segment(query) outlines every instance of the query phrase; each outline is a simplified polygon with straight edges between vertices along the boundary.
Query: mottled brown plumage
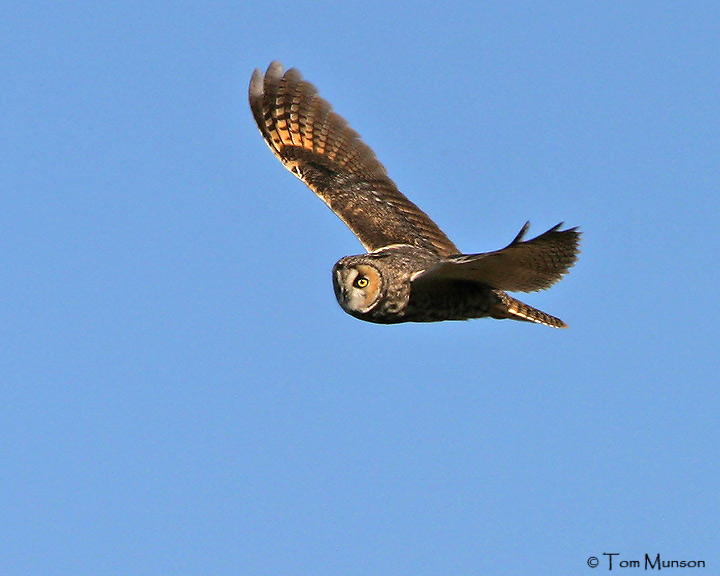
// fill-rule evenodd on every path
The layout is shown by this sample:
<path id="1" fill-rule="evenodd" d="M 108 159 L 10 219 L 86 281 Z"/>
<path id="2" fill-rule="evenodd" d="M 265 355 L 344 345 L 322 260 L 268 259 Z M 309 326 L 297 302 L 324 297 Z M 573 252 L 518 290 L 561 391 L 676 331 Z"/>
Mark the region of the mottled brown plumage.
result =
<path id="1" fill-rule="evenodd" d="M 559 280 L 574 263 L 578 250 L 579 233 L 576 228 L 560 230 L 560 224 L 530 241 L 523 241 L 528 223 L 507 247 L 493 252 L 463 255 L 430 218 L 399 191 L 374 153 L 317 92 L 313 85 L 303 80 L 299 72 L 293 68 L 284 73 L 281 63 L 272 62 L 264 76 L 258 69 L 253 73 L 249 89 L 249 101 L 257 125 L 270 148 L 286 167 L 310 187 L 356 235 L 369 253 L 340 259 L 332 272 L 337 300 L 345 311 L 360 319 L 381 323 L 462 319 L 481 317 L 510 318 L 564 328 L 562 321 L 510 297 L 504 290 L 527 292 L 546 289 Z"/>
<path id="2" fill-rule="evenodd" d="M 250 104 L 256 121 L 269 146 L 287 168 L 307 184 L 349 227 L 369 252 L 393 244 L 408 244 L 429 248 L 441 255 L 458 254 L 458 249 L 426 214 L 400 193 L 373 152 L 343 118 L 333 112 L 329 103 L 318 96 L 313 85 L 303 80 L 297 70 L 291 69 L 284 74 L 281 63 L 273 62 L 269 67 L 264 78 L 259 70 L 254 72 L 250 86 Z"/>

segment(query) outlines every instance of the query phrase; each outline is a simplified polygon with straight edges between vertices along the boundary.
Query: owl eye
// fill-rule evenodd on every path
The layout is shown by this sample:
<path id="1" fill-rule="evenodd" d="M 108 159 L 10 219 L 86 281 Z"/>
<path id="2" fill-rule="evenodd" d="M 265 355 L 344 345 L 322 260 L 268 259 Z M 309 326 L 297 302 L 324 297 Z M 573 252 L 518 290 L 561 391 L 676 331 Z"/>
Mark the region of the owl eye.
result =
<path id="1" fill-rule="evenodd" d="M 368 279 L 364 276 L 359 276 L 353 281 L 353 286 L 357 288 L 366 288 L 369 282 Z"/>

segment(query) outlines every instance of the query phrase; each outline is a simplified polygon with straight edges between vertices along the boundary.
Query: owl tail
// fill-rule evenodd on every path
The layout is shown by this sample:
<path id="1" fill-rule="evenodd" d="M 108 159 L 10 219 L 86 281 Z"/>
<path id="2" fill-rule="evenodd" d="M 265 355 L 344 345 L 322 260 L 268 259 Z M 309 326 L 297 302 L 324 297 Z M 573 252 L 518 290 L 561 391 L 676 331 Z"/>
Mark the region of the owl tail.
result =
<path id="1" fill-rule="evenodd" d="M 567 324 L 558 318 L 541 311 L 526 304 L 500 291 L 495 291 L 499 297 L 499 301 L 493 308 L 491 312 L 492 317 L 498 319 L 503 319 L 507 318 L 516 320 L 536 323 L 558 328 L 567 328 Z"/>

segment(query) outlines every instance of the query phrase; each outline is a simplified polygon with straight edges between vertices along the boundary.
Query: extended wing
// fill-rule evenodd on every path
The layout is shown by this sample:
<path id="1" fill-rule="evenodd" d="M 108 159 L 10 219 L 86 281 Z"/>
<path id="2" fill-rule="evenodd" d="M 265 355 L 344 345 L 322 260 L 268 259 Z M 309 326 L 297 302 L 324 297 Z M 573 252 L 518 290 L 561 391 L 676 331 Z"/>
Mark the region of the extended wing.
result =
<path id="1" fill-rule="evenodd" d="M 260 70 L 254 71 L 249 88 L 249 101 L 255 120 L 267 144 L 284 165 L 314 191 L 352 231 L 369 252 L 393 244 L 408 244 L 427 248 L 442 256 L 458 254 L 457 248 L 427 215 L 400 193 L 373 152 L 348 125 L 344 119 L 332 111 L 330 104 L 318 96 L 315 86 L 303 80 L 298 70 L 290 69 L 284 73 L 280 62 L 272 62 L 263 76 Z"/>
<path id="2" fill-rule="evenodd" d="M 558 281 L 570 269 L 577 257 L 580 232 L 575 228 L 560 231 L 561 223 L 534 239 L 522 241 L 530 223 L 526 223 L 513 241 L 506 247 L 497 251 L 472 255 L 463 255 L 451 257 L 418 274 L 412 279 L 414 283 L 449 280 L 459 280 L 482 283 L 496 289 L 520 292 L 531 292 L 548 288 Z"/>

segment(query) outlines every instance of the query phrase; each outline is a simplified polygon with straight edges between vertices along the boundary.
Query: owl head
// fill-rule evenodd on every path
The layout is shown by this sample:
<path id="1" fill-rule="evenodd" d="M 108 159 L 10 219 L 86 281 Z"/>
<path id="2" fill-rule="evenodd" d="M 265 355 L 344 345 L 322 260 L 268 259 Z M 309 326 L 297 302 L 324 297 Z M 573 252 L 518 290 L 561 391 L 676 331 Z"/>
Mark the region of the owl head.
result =
<path id="1" fill-rule="evenodd" d="M 361 256 L 342 258 L 333 268 L 333 284 L 336 297 L 339 304 L 346 312 L 354 316 L 362 316 L 373 310 L 381 300 L 385 292 L 382 274 L 379 268 L 368 258 Z"/>

